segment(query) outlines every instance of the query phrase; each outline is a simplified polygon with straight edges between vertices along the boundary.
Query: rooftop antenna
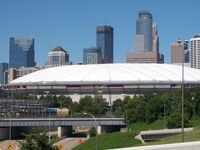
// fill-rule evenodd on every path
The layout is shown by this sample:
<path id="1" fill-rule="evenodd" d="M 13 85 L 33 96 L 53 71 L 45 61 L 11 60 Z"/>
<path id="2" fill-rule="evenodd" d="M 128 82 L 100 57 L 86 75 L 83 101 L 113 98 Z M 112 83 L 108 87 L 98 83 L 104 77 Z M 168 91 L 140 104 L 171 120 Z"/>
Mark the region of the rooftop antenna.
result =
<path id="1" fill-rule="evenodd" d="M 180 46 L 181 43 L 180 36 L 177 41 L 179 44 Z"/>

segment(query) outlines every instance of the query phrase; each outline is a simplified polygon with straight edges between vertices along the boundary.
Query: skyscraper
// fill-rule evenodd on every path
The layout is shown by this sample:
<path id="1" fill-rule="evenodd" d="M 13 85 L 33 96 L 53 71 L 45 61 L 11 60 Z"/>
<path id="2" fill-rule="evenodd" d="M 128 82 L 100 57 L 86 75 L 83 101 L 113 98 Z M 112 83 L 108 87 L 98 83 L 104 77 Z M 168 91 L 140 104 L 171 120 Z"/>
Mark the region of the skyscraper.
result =
<path id="1" fill-rule="evenodd" d="M 153 37 L 153 46 L 152 51 L 159 53 L 159 38 L 158 34 L 157 27 L 156 23 L 153 23 L 152 31 Z"/>
<path id="2" fill-rule="evenodd" d="M 34 39 L 21 38 L 11 37 L 10 40 L 9 57 L 9 67 L 11 67 L 18 68 L 23 66 L 24 67 L 33 67 L 37 64 L 35 62 L 34 45 Z"/>
<path id="3" fill-rule="evenodd" d="M 8 69 L 8 63 L 0 63 L 0 85 L 5 84 L 4 72 Z"/>
<path id="4" fill-rule="evenodd" d="M 182 64 L 183 58 L 184 46 L 183 41 L 182 43 L 179 39 L 178 41 L 171 44 L 171 63 L 174 64 Z"/>
<path id="5" fill-rule="evenodd" d="M 153 18 L 151 13 L 148 11 L 140 11 L 138 15 L 138 20 L 136 22 L 136 27 L 135 44 L 135 50 L 138 51 L 143 51 L 147 52 L 148 51 L 152 51 L 153 42 L 152 29 L 152 22 Z"/>
<path id="6" fill-rule="evenodd" d="M 83 64 L 100 64 L 102 63 L 102 59 L 101 48 L 97 47 L 99 48 L 95 47 L 90 47 L 92 48 L 84 48 L 83 53 Z"/>
<path id="7" fill-rule="evenodd" d="M 96 30 L 96 34 L 97 38 L 96 39 L 96 43 L 97 47 L 100 47 L 102 52 L 102 62 L 105 63 L 113 63 L 113 27 L 108 25 L 99 25 L 101 26 L 97 26 Z"/>
<path id="8" fill-rule="evenodd" d="M 198 35 L 194 36 L 194 37 L 190 39 L 190 43 L 191 57 L 191 67 L 194 68 L 200 69 L 200 35 Z"/>
<path id="9" fill-rule="evenodd" d="M 69 62 L 69 53 L 64 50 L 61 46 L 58 46 L 52 50 L 48 53 L 48 67 L 52 67 L 64 65 L 68 65 L 72 63 Z"/>
<path id="10" fill-rule="evenodd" d="M 152 14 L 148 11 L 140 11 L 138 15 L 138 20 L 136 21 L 136 25 L 135 44 L 135 51 L 127 54 L 127 63 L 164 63 L 164 55 L 159 52 L 159 38 L 158 34 L 157 25 L 152 23 L 153 22 L 153 18 Z"/>
<path id="11" fill-rule="evenodd" d="M 188 40 L 185 40 L 184 45 L 185 61 L 185 63 L 190 63 L 190 55 L 189 42 Z"/>

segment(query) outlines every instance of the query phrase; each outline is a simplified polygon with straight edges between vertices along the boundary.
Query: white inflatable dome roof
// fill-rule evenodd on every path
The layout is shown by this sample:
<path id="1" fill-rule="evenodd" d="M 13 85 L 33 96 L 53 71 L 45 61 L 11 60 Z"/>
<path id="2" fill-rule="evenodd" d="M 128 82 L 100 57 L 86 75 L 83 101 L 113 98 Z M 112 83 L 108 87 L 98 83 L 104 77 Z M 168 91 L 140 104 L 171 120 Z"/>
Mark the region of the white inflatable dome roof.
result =
<path id="1" fill-rule="evenodd" d="M 34 72 L 25 76 L 19 78 L 12 81 L 9 85 L 36 85 L 34 84 L 41 85 L 76 85 L 99 84 L 180 84 L 182 81 L 182 67 L 177 65 L 165 64 L 129 64 L 123 63 L 125 64 L 105 64 L 83 65 L 70 65 L 57 67 L 49 68 Z M 192 68 L 184 67 L 184 82 L 187 84 L 200 84 L 200 70 Z"/>

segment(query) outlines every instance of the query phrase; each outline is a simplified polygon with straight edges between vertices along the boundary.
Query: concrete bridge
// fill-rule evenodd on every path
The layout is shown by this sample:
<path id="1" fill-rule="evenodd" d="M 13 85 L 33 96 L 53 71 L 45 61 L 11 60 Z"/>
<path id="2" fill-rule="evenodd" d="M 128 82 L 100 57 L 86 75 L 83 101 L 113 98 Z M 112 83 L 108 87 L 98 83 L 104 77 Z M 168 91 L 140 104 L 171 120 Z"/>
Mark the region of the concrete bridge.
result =
<path id="1" fill-rule="evenodd" d="M 53 128 L 58 127 L 58 137 L 67 136 L 71 134 L 72 134 L 72 127 L 75 126 L 85 126 L 83 127 L 90 126 L 96 126 L 97 128 L 97 133 L 99 134 L 107 132 L 111 132 L 115 131 L 120 130 L 120 128 L 125 126 L 124 119 L 122 118 L 96 118 L 96 122 L 93 118 L 6 118 L 0 120 L 0 140 L 8 139 L 9 137 L 10 129 L 12 134 L 11 136 L 13 137 L 22 133 L 26 133 L 32 131 L 32 128 L 37 127 L 46 127 Z"/>

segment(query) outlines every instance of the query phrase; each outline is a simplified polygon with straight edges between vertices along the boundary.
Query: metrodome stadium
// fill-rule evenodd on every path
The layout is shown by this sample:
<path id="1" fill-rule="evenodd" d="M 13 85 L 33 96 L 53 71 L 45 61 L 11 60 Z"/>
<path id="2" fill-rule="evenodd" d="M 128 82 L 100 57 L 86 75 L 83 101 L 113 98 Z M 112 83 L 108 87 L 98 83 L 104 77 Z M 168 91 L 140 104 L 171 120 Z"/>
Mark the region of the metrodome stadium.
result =
<path id="1" fill-rule="evenodd" d="M 184 67 L 184 75 L 182 79 L 182 67 L 177 65 L 165 64 L 122 64 L 105 64 L 83 65 L 77 65 L 63 66 L 44 69 L 27 75 L 14 80 L 3 88 L 9 92 L 23 92 L 31 94 L 63 94 L 72 97 L 72 99 L 77 100 L 84 95 L 90 95 L 101 94 L 107 99 L 111 101 L 120 98 L 125 95 L 130 95 L 139 94 L 148 91 L 156 92 L 157 91 L 173 91 L 180 90 L 181 88 L 182 81 L 184 81 L 184 87 L 196 87 L 200 85 L 200 70 L 192 68 Z"/>

